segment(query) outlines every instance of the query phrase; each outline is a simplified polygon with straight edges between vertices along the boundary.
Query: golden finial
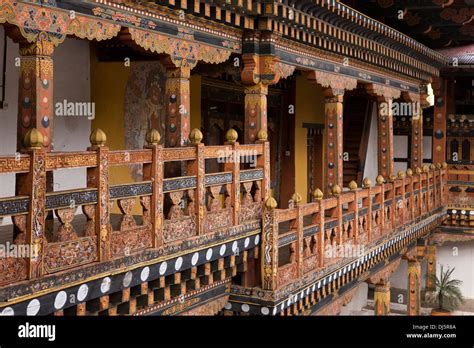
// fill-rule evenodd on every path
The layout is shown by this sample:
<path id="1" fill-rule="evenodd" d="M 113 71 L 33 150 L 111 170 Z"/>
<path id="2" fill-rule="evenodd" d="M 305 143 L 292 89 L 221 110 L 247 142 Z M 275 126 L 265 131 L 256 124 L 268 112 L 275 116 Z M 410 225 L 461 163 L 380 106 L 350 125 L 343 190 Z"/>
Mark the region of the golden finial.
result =
<path id="1" fill-rule="evenodd" d="M 376 178 L 376 181 L 378 185 L 382 185 L 384 182 L 385 181 L 383 176 L 379 174 Z"/>
<path id="2" fill-rule="evenodd" d="M 429 166 L 428 165 L 424 165 L 422 168 L 423 172 L 427 173 L 428 171 L 429 173 Z"/>
<path id="3" fill-rule="evenodd" d="M 265 202 L 266 209 L 267 208 L 271 210 L 275 209 L 277 206 L 277 202 L 274 197 L 269 196 Z"/>
<path id="4" fill-rule="evenodd" d="M 313 195 L 314 199 L 319 200 L 323 199 L 323 195 L 324 196 L 322 191 L 318 188 L 314 190 Z"/>
<path id="5" fill-rule="evenodd" d="M 367 188 L 372 186 L 372 183 L 370 179 L 369 178 L 365 178 L 363 181 L 363 187 Z"/>
<path id="6" fill-rule="evenodd" d="M 203 139 L 203 135 L 201 131 L 197 128 L 195 128 L 190 132 L 189 139 L 191 143 L 191 144 L 195 145 L 199 144 L 202 140 Z"/>
<path id="7" fill-rule="evenodd" d="M 231 143 L 235 143 L 236 142 L 238 138 L 238 134 L 236 130 L 232 128 L 228 130 L 226 134 L 226 138 L 227 142 Z"/>
<path id="8" fill-rule="evenodd" d="M 439 163 L 436 163 L 436 167 L 437 169 L 441 169 L 442 167 L 441 163 L 437 162 Z"/>
<path id="9" fill-rule="evenodd" d="M 154 129 L 149 129 L 151 130 L 148 130 L 145 137 L 146 143 L 151 145 L 155 145 L 159 143 L 161 139 L 161 136 L 158 130 Z"/>
<path id="10" fill-rule="evenodd" d="M 301 195 L 298 193 L 294 193 L 291 198 L 294 203 L 297 204 L 301 203 L 302 199 Z"/>
<path id="11" fill-rule="evenodd" d="M 260 141 L 267 141 L 268 139 L 268 134 L 266 130 L 261 129 L 261 130 L 258 131 L 257 135 L 257 139 Z"/>
<path id="12" fill-rule="evenodd" d="M 340 194 L 341 194 L 342 190 L 340 186 L 336 184 L 336 185 L 333 186 L 331 191 L 334 196 L 336 196 Z"/>
<path id="13" fill-rule="evenodd" d="M 394 174 L 390 174 L 389 177 L 390 182 L 394 182 L 396 180 L 396 176 Z"/>
<path id="14" fill-rule="evenodd" d="M 403 179 L 405 178 L 405 174 L 401 169 L 397 174 L 399 179 Z"/>
<path id="15" fill-rule="evenodd" d="M 413 176 L 413 170 L 410 168 L 408 168 L 406 172 L 406 175 L 409 177 Z"/>
<path id="16" fill-rule="evenodd" d="M 445 162 L 442 163 L 442 168 L 444 168 L 444 169 L 448 167 L 448 164 Z"/>
<path id="17" fill-rule="evenodd" d="M 416 167 L 416 169 L 415 170 L 417 174 L 421 174 L 422 172 L 421 168 L 420 167 Z"/>
<path id="18" fill-rule="evenodd" d="M 356 190 L 357 190 L 358 186 L 356 182 L 353 180 L 351 181 L 350 181 L 348 185 L 349 189 L 353 191 Z"/>
<path id="19" fill-rule="evenodd" d="M 93 130 L 90 136 L 90 141 L 91 145 L 99 147 L 105 146 L 107 138 L 105 132 L 100 129 L 101 128 L 97 128 Z"/>
<path id="20" fill-rule="evenodd" d="M 431 169 L 429 170 L 435 170 L 436 168 L 437 167 L 433 164 L 430 164 L 429 168 Z"/>
<path id="21" fill-rule="evenodd" d="M 31 128 L 25 135 L 23 141 L 25 147 L 29 149 L 41 149 L 43 146 L 43 137 L 41 133 L 35 128 Z"/>

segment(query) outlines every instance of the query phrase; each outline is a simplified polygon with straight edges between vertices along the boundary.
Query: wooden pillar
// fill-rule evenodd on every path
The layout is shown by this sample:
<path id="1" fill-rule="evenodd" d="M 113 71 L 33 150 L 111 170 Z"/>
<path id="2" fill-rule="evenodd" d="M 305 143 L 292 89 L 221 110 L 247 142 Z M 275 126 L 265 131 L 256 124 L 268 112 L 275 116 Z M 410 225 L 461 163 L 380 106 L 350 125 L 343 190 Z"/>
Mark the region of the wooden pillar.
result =
<path id="1" fill-rule="evenodd" d="M 250 86 L 245 88 L 245 129 L 244 140 L 246 144 L 254 143 L 257 139 L 257 135 L 260 130 L 267 132 L 267 103 L 268 85 L 261 83 L 257 83 L 256 85 Z"/>
<path id="2" fill-rule="evenodd" d="M 277 202 L 273 197 L 270 197 L 266 200 L 263 215 L 264 213 L 264 220 L 262 235 L 262 241 L 261 245 L 262 249 L 262 256 L 261 260 L 262 264 L 262 289 L 267 290 L 274 290 L 277 288 L 278 260 L 278 225 L 276 212 Z"/>
<path id="3" fill-rule="evenodd" d="M 325 191 L 329 196 L 332 192 L 332 187 L 336 185 L 342 188 L 343 186 L 343 160 L 342 156 L 343 152 L 343 100 L 344 90 L 334 90 L 330 88 L 326 88 L 324 91 L 325 97 L 325 131 L 326 133 L 324 165 L 324 182 Z"/>
<path id="4" fill-rule="evenodd" d="M 390 175 L 394 174 L 394 146 L 393 123 L 393 116 L 392 107 L 393 99 L 388 97 L 381 96 L 377 97 L 378 105 L 378 171 L 386 180 Z"/>
<path id="5" fill-rule="evenodd" d="M 206 209 L 205 206 L 205 167 L 204 146 L 201 142 L 203 138 L 202 132 L 198 128 L 191 130 L 190 137 L 191 144 L 196 147 L 196 160 L 188 161 L 187 170 L 187 175 L 196 175 L 196 189 L 194 195 L 194 203 L 195 205 L 194 210 L 196 214 L 196 225 L 197 235 L 201 235 L 204 231 L 204 222 Z"/>
<path id="6" fill-rule="evenodd" d="M 408 260 L 408 283 L 407 313 L 409 316 L 413 316 L 420 315 L 421 294 L 420 290 L 421 268 L 420 263 L 416 260 Z"/>
<path id="7" fill-rule="evenodd" d="M 431 278 L 432 276 L 436 275 L 436 246 L 432 245 L 429 245 L 425 248 L 427 248 L 426 254 L 427 262 L 427 272 L 426 283 L 425 288 L 428 290 L 433 289 L 434 285 Z"/>
<path id="8" fill-rule="evenodd" d="M 29 203 L 25 234 L 25 244 L 29 245 L 35 255 L 26 259 L 26 272 L 28 279 L 33 279 L 40 278 L 43 273 L 43 259 L 44 247 L 46 247 L 45 234 L 46 210 L 46 153 L 43 144 L 43 138 L 40 132 L 34 128 L 25 133 L 23 152 L 29 153 L 30 157 L 30 165 L 28 173 L 17 175 L 17 181 L 18 195 L 22 196 L 24 195 L 29 197 Z"/>
<path id="9" fill-rule="evenodd" d="M 20 67 L 18 113 L 17 140 L 17 150 L 20 151 L 23 147 L 23 140 L 29 129 L 35 128 L 41 133 L 43 141 L 43 147 L 47 152 L 53 149 L 53 77 L 53 61 L 52 56 L 54 48 L 52 43 L 38 38 L 36 42 L 31 43 L 27 42 L 20 42 L 19 48 L 20 58 Z"/>
<path id="10" fill-rule="evenodd" d="M 176 67 L 169 57 L 162 60 L 163 64 L 167 69 L 166 92 L 165 100 L 167 107 L 166 118 L 165 147 L 177 147 L 187 145 L 189 141 L 190 127 L 190 67 L 186 66 Z"/>
<path id="11" fill-rule="evenodd" d="M 386 180 L 392 174 L 394 174 L 394 161 L 393 157 L 394 153 L 393 146 L 393 112 L 392 110 L 393 100 L 400 98 L 401 94 L 401 91 L 394 88 L 383 85 L 373 84 L 367 84 L 365 87 L 368 93 L 377 99 L 378 103 L 378 171 Z"/>
<path id="12" fill-rule="evenodd" d="M 164 176 L 163 153 L 163 147 L 159 143 L 162 137 L 156 129 L 152 129 L 146 133 L 146 143 L 145 148 L 151 149 L 152 153 L 152 162 L 143 164 L 143 180 L 151 180 L 152 186 L 152 195 L 149 203 L 150 215 L 150 222 L 152 226 L 152 244 L 153 248 L 157 248 L 163 246 L 163 225 L 164 221 L 163 210 L 163 180 Z"/>
<path id="13" fill-rule="evenodd" d="M 419 113 L 412 115 L 412 121 L 411 144 L 411 160 L 410 164 L 411 168 L 417 168 L 417 167 L 421 168 L 423 165 L 423 121 L 422 110 L 423 109 L 419 108 Z"/>
<path id="14" fill-rule="evenodd" d="M 111 243 L 110 208 L 109 179 L 108 157 L 109 149 L 105 146 L 106 142 L 106 134 L 100 129 L 95 129 L 91 134 L 90 138 L 91 146 L 87 151 L 95 151 L 97 158 L 97 167 L 87 169 L 87 186 L 92 187 L 97 189 L 97 202 L 95 212 L 95 221 L 96 235 L 98 239 L 98 243 L 99 261 L 104 261 L 110 259 L 111 255 L 110 245 Z"/>
<path id="15" fill-rule="evenodd" d="M 390 283 L 387 279 L 387 281 L 381 282 L 375 285 L 374 302 L 374 315 L 379 316 L 387 316 L 390 312 Z"/>
<path id="16" fill-rule="evenodd" d="M 447 80 L 441 77 L 433 80 L 433 88 L 435 96 L 433 130 L 433 136 L 432 153 L 433 163 L 443 163 L 446 159 L 446 136 L 447 110 L 448 95 Z"/>

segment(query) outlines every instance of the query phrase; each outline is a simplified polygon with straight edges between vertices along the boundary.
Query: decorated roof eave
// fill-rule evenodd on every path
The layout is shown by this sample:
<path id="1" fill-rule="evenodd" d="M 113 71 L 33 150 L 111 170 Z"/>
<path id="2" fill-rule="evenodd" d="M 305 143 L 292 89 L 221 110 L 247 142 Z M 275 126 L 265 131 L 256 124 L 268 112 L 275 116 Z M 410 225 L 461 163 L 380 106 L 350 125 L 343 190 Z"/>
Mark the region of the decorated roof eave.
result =
<path id="1" fill-rule="evenodd" d="M 390 86 L 405 92 L 419 93 L 421 84 L 431 83 L 433 77 L 426 75 L 425 79 L 416 79 L 387 69 L 383 69 L 378 66 L 357 60 L 352 60 L 350 66 L 344 66 L 342 63 L 342 56 L 320 49 L 281 37 L 276 40 L 276 53 L 280 58 L 282 63 L 295 66 L 300 70 L 305 71 L 319 70 L 330 73 L 345 75 L 356 79 L 361 82 Z M 289 55 L 284 54 L 288 52 Z"/>
<path id="2" fill-rule="evenodd" d="M 89 7 L 92 2 L 70 3 L 62 3 L 68 8 L 60 8 L 48 5 L 40 5 L 25 1 L 0 0 L 0 23 L 8 23 L 18 27 L 22 36 L 29 42 L 42 41 L 57 46 L 63 42 L 67 36 L 72 35 L 83 39 L 100 41 L 114 38 L 124 27 L 133 33 L 132 38 L 138 45 L 154 52 L 169 54 L 175 62 L 181 64 L 186 61 L 191 65 L 195 65 L 200 60 L 210 63 L 220 63 L 228 59 L 232 53 L 241 53 L 241 37 L 236 37 L 220 32 L 218 37 L 198 27 L 190 29 L 185 25 L 174 22 L 172 18 L 165 18 L 169 21 L 162 21 L 158 18 L 151 20 L 143 17 L 123 16 L 117 13 L 106 12 L 107 8 L 101 6 Z M 240 29 L 234 32 L 241 34 Z M 147 27 L 143 26 L 145 22 Z"/>
<path id="3" fill-rule="evenodd" d="M 367 16 L 333 0 L 326 1 L 324 7 L 321 0 L 304 0 L 300 1 L 288 0 L 284 0 L 280 5 L 285 7 L 304 12 L 308 15 L 345 30 L 356 34 L 362 37 L 376 41 L 397 51 L 433 66 L 440 68 L 446 64 L 446 57 L 401 33 Z M 273 19 L 284 22 L 296 22 L 290 20 L 286 17 L 279 14 L 274 14 Z M 341 6 L 339 10 L 333 8 L 333 2 Z M 343 22 L 338 21 L 336 22 L 335 18 L 342 18 Z M 343 15 L 342 7 L 346 9 L 346 13 Z M 369 27 L 368 23 L 372 24 Z"/>

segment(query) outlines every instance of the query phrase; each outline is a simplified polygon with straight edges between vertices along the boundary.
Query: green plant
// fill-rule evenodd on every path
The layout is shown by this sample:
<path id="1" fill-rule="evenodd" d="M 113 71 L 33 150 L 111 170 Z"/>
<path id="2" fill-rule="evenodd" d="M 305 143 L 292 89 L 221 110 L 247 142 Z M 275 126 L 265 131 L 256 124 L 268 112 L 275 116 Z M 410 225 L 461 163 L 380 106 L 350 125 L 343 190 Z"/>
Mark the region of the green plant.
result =
<path id="1" fill-rule="evenodd" d="M 428 301 L 432 303 L 437 303 L 440 309 L 448 311 L 452 311 L 457 309 L 463 303 L 464 299 L 460 289 L 460 285 L 462 284 L 462 281 L 457 279 L 452 279 L 452 275 L 455 269 L 455 268 L 449 269 L 449 266 L 445 273 L 442 265 L 441 267 L 439 277 L 435 273 L 428 276 L 430 279 L 432 284 L 434 284 L 434 288 L 429 293 Z"/>

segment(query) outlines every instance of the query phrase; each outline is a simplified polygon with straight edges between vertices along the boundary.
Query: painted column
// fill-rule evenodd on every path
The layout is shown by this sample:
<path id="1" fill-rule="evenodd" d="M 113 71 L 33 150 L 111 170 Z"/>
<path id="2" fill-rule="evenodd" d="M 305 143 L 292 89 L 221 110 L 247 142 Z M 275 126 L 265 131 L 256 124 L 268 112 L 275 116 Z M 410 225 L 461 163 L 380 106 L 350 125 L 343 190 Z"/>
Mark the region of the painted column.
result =
<path id="1" fill-rule="evenodd" d="M 433 289 L 434 285 L 431 278 L 432 276 L 436 275 L 436 246 L 432 245 L 429 245 L 425 248 L 427 248 L 426 254 L 427 262 L 427 269 L 426 286 L 425 284 L 426 289 Z"/>
<path id="2" fill-rule="evenodd" d="M 389 280 L 384 282 L 381 282 L 375 285 L 374 302 L 374 315 L 379 316 L 384 316 L 390 314 L 390 284 Z"/>
<path id="3" fill-rule="evenodd" d="M 378 105 L 378 172 L 387 180 L 391 174 L 394 174 L 394 146 L 393 123 L 393 110 L 392 112 L 393 99 L 381 96 L 377 97 Z"/>
<path id="4" fill-rule="evenodd" d="M 378 105 L 378 172 L 387 180 L 391 174 L 395 174 L 394 173 L 393 123 L 393 112 L 392 108 L 394 100 L 400 98 L 402 92 L 386 85 L 368 84 L 365 86 L 368 93 L 377 99 Z"/>
<path id="5" fill-rule="evenodd" d="M 44 151 L 50 152 L 53 148 L 53 71 L 53 61 L 52 56 L 54 48 L 53 43 L 38 38 L 36 42 L 31 43 L 21 42 L 19 46 L 20 58 L 19 99 L 18 115 L 17 138 L 17 151 L 24 149 L 23 140 L 29 129 L 36 128 L 42 135 Z"/>
<path id="6" fill-rule="evenodd" d="M 166 92 L 165 97 L 167 109 L 166 118 L 165 147 L 176 147 L 185 146 L 189 144 L 190 124 L 190 78 L 191 68 L 187 65 L 178 67 L 169 59 L 163 59 L 163 64 L 167 69 Z"/>
<path id="7" fill-rule="evenodd" d="M 433 163 L 443 163 L 446 159 L 446 132 L 447 108 L 447 80 L 443 78 L 438 78 L 433 81 L 433 87 L 435 96 L 434 115 L 433 138 L 432 153 Z"/>
<path id="8" fill-rule="evenodd" d="M 326 194 L 331 195 L 333 186 L 338 185 L 342 190 L 343 184 L 343 163 L 342 159 L 343 153 L 343 98 L 345 90 L 354 90 L 357 86 L 357 81 L 358 80 L 340 75 L 318 71 L 311 71 L 308 75 L 308 79 L 310 83 L 316 83 L 320 85 L 324 88 L 325 102 L 325 131 L 324 168 L 324 190 Z"/>
<path id="9" fill-rule="evenodd" d="M 267 132 L 267 103 L 268 85 L 259 82 L 258 84 L 251 86 L 245 88 L 245 129 L 244 140 L 246 144 L 254 143 L 257 139 L 257 133 L 261 130 Z"/>
<path id="10" fill-rule="evenodd" d="M 421 294 L 420 289 L 421 268 L 420 263 L 416 260 L 408 260 L 408 273 L 407 310 L 407 315 L 412 316 L 420 315 Z"/>
<path id="11" fill-rule="evenodd" d="M 413 114 L 412 119 L 411 145 L 411 159 L 410 164 L 411 168 L 418 168 L 416 167 L 422 168 L 423 164 L 423 120 L 422 111 L 420 107 L 418 114 Z"/>
<path id="12" fill-rule="evenodd" d="M 324 90 L 325 98 L 325 125 L 326 137 L 324 153 L 324 186 L 327 194 L 331 195 L 333 186 L 338 185 L 341 189 L 343 186 L 343 160 L 342 156 L 343 152 L 343 98 L 344 92 L 340 90 L 336 92 L 329 88 Z"/>

